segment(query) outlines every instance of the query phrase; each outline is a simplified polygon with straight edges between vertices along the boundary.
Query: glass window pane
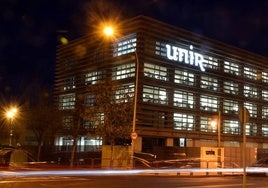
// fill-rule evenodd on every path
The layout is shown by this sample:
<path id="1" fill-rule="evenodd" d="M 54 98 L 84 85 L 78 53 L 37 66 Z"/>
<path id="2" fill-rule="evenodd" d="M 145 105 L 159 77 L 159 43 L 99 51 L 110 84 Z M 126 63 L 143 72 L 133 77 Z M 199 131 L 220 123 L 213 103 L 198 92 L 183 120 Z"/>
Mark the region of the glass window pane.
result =
<path id="1" fill-rule="evenodd" d="M 174 129 L 181 130 L 194 130 L 194 116 L 190 114 L 174 113 Z"/>

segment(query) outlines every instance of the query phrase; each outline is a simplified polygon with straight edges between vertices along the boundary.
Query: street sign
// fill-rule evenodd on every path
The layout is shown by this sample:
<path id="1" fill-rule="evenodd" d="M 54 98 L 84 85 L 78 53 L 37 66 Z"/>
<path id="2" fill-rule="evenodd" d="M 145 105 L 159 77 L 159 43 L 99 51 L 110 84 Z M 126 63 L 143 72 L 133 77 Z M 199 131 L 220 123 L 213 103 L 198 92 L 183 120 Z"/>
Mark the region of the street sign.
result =
<path id="1" fill-rule="evenodd" d="M 249 112 L 246 107 L 242 107 L 244 108 L 240 108 L 239 111 L 239 118 L 240 122 L 242 122 L 247 123 L 249 120 L 249 115 L 250 117 Z"/>
<path id="2" fill-rule="evenodd" d="M 138 136 L 136 132 L 132 132 L 131 135 L 131 139 L 133 140 L 137 139 Z"/>

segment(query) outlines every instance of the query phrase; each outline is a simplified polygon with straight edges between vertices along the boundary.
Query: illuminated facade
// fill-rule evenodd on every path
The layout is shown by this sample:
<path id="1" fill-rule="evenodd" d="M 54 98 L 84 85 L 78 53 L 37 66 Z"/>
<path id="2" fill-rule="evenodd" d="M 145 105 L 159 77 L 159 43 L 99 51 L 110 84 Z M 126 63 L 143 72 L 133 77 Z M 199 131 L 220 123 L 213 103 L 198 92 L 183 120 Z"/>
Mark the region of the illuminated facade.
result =
<path id="1" fill-rule="evenodd" d="M 217 126 L 212 126 L 210 122 L 221 112 L 220 129 L 222 146 L 240 147 L 242 140 L 242 129 L 238 114 L 239 109 L 246 107 L 251 115 L 249 121 L 246 125 L 247 147 L 268 148 L 268 59 L 259 55 L 240 49 L 143 16 L 139 16 L 122 23 L 121 36 L 111 41 L 102 41 L 103 39 L 89 35 L 70 42 L 69 44 L 59 46 L 57 53 L 57 62 L 55 78 L 55 92 L 59 109 L 70 113 L 63 119 L 64 127 L 72 126 L 76 119 L 71 112 L 77 107 L 78 95 L 83 94 L 83 102 L 89 106 L 94 105 L 94 97 L 87 92 L 87 88 L 101 80 L 108 77 L 112 80 L 120 81 L 122 85 L 115 93 L 115 98 L 122 100 L 126 95 L 131 98 L 125 98 L 125 102 L 133 102 L 135 87 L 135 65 L 139 62 L 136 130 L 138 137 L 135 141 L 135 150 L 149 152 L 155 147 L 186 147 L 217 146 L 218 138 Z M 92 134 L 86 134 L 91 136 L 81 135 L 78 144 L 84 150 L 101 144 L 101 140 Z M 57 145 L 62 146 L 72 144 L 71 138 L 67 136 L 59 136 L 56 142 Z M 82 127 L 93 133 L 94 128 L 84 120 Z"/>

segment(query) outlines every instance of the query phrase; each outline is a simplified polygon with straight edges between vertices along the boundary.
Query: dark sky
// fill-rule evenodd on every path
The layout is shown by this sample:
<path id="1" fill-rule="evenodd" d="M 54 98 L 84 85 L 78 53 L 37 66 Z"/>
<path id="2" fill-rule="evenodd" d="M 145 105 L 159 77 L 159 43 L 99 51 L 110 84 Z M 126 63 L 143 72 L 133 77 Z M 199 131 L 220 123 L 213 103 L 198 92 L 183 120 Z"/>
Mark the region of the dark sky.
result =
<path id="1" fill-rule="evenodd" d="M 121 20 L 142 14 L 191 31 L 261 55 L 268 57 L 268 50 L 267 46 L 268 40 L 268 0 L 244 1 L 246 0 L 109 0 L 12 0 L 0 0 L 0 92 L 4 94 L 7 90 L 23 92 L 24 88 L 34 82 L 37 82 L 44 86 L 52 86 L 54 77 L 53 73 L 56 60 L 56 46 L 60 43 L 57 39 L 60 34 L 65 34 L 70 40 L 86 33 L 99 21 L 112 15 L 112 17 Z"/>

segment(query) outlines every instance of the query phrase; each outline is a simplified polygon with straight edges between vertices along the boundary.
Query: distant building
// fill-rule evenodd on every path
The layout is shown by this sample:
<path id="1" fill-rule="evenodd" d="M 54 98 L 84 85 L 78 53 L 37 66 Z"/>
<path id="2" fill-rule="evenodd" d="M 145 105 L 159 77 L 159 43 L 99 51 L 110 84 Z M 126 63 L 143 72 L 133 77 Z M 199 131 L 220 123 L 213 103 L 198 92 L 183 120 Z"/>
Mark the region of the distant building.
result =
<path id="1" fill-rule="evenodd" d="M 122 98 L 127 94 L 133 98 L 127 102 L 133 102 L 135 87 L 135 65 L 139 62 L 138 79 L 136 131 L 138 136 L 135 142 L 135 151 L 151 152 L 154 147 L 188 147 L 217 146 L 219 140 L 217 126 L 212 126 L 211 121 L 220 115 L 220 146 L 240 147 L 243 139 L 242 134 L 243 130 L 239 118 L 239 109 L 246 107 L 250 115 L 249 121 L 246 125 L 247 147 L 258 148 L 268 148 L 268 58 L 237 48 L 144 16 L 139 16 L 121 23 L 120 33 L 122 34 L 113 40 L 106 41 L 91 34 L 59 46 L 57 52 L 57 62 L 55 76 L 55 94 L 58 104 L 58 108 L 66 112 L 70 112 L 63 121 L 65 127 L 71 126 L 76 119 L 71 112 L 77 107 L 78 95 L 83 94 L 85 103 L 90 107 L 94 102 L 94 97 L 88 93 L 86 88 L 107 77 L 122 82 L 120 89 L 115 94 L 117 98 Z M 78 144 L 82 151 L 102 144 L 101 139 L 94 136 L 94 128 L 84 120 L 83 127 L 92 132 L 91 136 L 81 135 Z M 59 135 L 56 141 L 57 146 L 67 146 L 72 144 L 72 138 L 67 135 Z"/>

